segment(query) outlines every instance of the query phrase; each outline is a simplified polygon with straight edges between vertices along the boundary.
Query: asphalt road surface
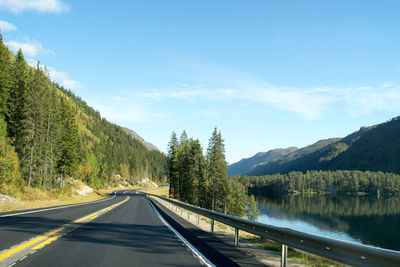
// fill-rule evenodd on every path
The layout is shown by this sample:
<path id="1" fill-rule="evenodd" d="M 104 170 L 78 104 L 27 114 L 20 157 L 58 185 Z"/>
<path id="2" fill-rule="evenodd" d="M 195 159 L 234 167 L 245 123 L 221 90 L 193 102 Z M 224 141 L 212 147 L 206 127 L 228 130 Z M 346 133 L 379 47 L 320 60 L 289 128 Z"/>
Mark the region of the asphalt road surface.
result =
<path id="1" fill-rule="evenodd" d="M 88 204 L 41 210 L 22 211 L 0 214 L 0 266 L 104 266 L 204 266 L 204 261 L 178 238 L 163 222 L 146 198 L 131 191 L 119 191 L 111 198 L 101 201 Z"/>

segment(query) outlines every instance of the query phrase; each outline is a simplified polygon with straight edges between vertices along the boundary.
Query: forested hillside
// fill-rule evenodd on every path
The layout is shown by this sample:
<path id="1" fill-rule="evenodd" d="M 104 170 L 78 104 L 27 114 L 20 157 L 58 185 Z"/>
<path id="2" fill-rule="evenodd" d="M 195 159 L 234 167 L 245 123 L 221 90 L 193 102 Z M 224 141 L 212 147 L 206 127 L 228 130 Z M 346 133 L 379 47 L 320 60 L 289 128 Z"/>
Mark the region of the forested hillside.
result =
<path id="1" fill-rule="evenodd" d="M 132 136 L 136 139 L 140 141 L 146 147 L 151 150 L 155 150 L 159 151 L 159 150 L 156 146 L 151 143 L 146 141 L 134 131 L 128 128 L 124 127 L 121 128 L 127 133 Z"/>
<path id="2" fill-rule="evenodd" d="M 329 139 L 320 141 L 310 146 L 298 150 L 285 156 L 256 165 L 244 174 L 249 175 L 263 175 L 279 173 L 288 173 L 292 171 L 325 170 L 351 170 L 374 171 L 390 172 L 400 174 L 400 117 L 396 117 L 387 122 L 377 125 L 369 127 L 363 127 L 359 130 L 343 138 Z"/>
<path id="3" fill-rule="evenodd" d="M 111 185 L 115 182 L 113 178 L 124 179 L 131 183 L 147 177 L 157 182 L 165 182 L 165 155 L 159 152 L 147 149 L 142 142 L 134 138 L 119 126 L 113 124 L 102 118 L 100 114 L 71 92 L 63 88 L 50 80 L 45 67 L 38 65 L 34 68 L 27 64 L 21 50 L 15 55 L 0 41 L 0 184 L 7 184 L 24 185 L 49 189 L 62 186 L 64 178 L 69 177 L 80 179 L 90 185 L 99 188 Z"/>
<path id="4" fill-rule="evenodd" d="M 277 174 L 261 176 L 232 176 L 231 179 L 239 181 L 245 185 L 251 193 L 259 193 L 267 195 L 281 195 L 302 193 L 311 194 L 315 193 L 342 194 L 358 194 L 360 193 L 371 194 L 400 195 L 400 175 L 391 173 L 350 170 L 339 170 L 335 171 L 316 171 L 298 172 L 294 171 L 287 174 Z"/>
<path id="5" fill-rule="evenodd" d="M 302 168 L 306 170 L 312 166 L 308 163 L 315 157 L 314 155 L 323 148 L 327 146 L 340 140 L 339 138 L 330 138 L 332 139 L 321 140 L 313 144 L 300 149 L 298 149 L 293 152 L 278 158 L 257 164 L 247 171 L 244 175 L 260 175 L 273 173 L 286 173 L 298 168 Z"/>
<path id="6" fill-rule="evenodd" d="M 249 172 L 253 168 L 257 166 L 259 164 L 264 164 L 273 160 L 275 160 L 282 157 L 294 152 L 295 151 L 299 149 L 296 147 L 288 147 L 290 148 L 282 149 L 276 149 L 270 150 L 266 152 L 260 152 L 255 155 L 252 157 L 243 159 L 238 162 L 232 164 L 228 166 L 228 176 L 230 176 L 234 174 L 239 175 L 243 175 Z"/>

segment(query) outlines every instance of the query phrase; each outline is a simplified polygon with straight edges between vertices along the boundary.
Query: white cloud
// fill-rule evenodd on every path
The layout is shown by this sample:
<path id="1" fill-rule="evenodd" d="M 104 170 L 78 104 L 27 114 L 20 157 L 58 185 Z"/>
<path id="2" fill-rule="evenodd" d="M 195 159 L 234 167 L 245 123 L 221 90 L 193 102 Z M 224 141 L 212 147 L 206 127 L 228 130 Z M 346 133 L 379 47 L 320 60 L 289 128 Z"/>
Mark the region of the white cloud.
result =
<path id="1" fill-rule="evenodd" d="M 0 29 L 2 32 L 11 31 L 16 31 L 17 29 L 18 28 L 14 25 L 6 21 L 0 20 Z"/>
<path id="2" fill-rule="evenodd" d="M 230 88 L 206 89 L 203 87 L 174 89 L 142 92 L 138 93 L 138 97 L 159 101 L 163 99 L 180 99 L 190 101 L 202 100 L 221 101 L 242 100 L 259 103 L 275 107 L 284 110 L 293 111 L 308 119 L 314 119 L 318 117 L 328 103 L 334 101 L 333 97 L 328 97 L 316 91 L 314 92 L 297 90 L 293 88 L 277 87 L 265 83 L 262 87 L 254 86 L 247 84 L 246 86 L 240 87 L 234 89 Z"/>
<path id="3" fill-rule="evenodd" d="M 383 110 L 400 112 L 400 86 L 392 83 L 385 83 L 384 86 L 380 86 L 372 87 L 372 89 L 365 91 L 363 87 L 354 87 L 348 88 L 344 91 L 343 96 L 343 100 L 346 104 L 347 110 L 350 114 L 355 117 L 372 113 L 374 111 L 381 111 Z"/>
<path id="4" fill-rule="evenodd" d="M 64 87 L 68 89 L 77 90 L 75 89 L 80 89 L 84 86 L 80 82 L 72 80 L 69 76 L 69 75 L 63 72 L 57 70 L 51 67 L 47 67 L 48 72 L 51 79 L 54 80 Z"/>
<path id="5" fill-rule="evenodd" d="M 61 0 L 0 0 L 0 9 L 8 10 L 14 13 L 19 13 L 25 11 L 35 11 L 41 13 L 56 13 L 56 14 L 69 11 L 69 6 Z"/>
<path id="6" fill-rule="evenodd" d="M 144 104 L 137 101 L 136 99 L 128 97 L 120 98 L 122 97 L 111 97 L 107 95 L 106 96 L 102 95 L 103 96 L 96 96 L 88 102 L 96 109 L 100 111 L 102 116 L 108 120 L 121 124 L 126 123 L 141 123 L 148 122 L 155 118 L 159 119 L 168 117 L 168 114 L 164 113 L 159 113 L 151 111 Z"/>
<path id="7" fill-rule="evenodd" d="M 139 92 L 136 96 L 140 98 L 155 101 L 161 101 L 165 99 L 178 99 L 188 101 L 230 101 L 235 100 L 248 101 L 251 103 L 259 103 L 279 109 L 294 112 L 307 119 L 316 119 L 322 116 L 325 111 L 335 108 L 334 105 L 343 104 L 347 112 L 352 116 L 358 116 L 365 115 L 377 110 L 389 110 L 400 111 L 400 86 L 390 83 L 385 83 L 375 86 L 353 86 L 340 88 L 338 87 L 328 87 L 306 89 L 293 87 L 277 86 L 258 81 L 253 84 L 249 81 L 245 83 L 238 83 L 237 88 L 219 88 L 213 89 L 202 86 L 192 86 L 185 84 L 177 84 L 177 86 L 161 90 L 150 90 Z M 202 111 L 200 113 L 204 115 L 211 115 Z"/>
<path id="8" fill-rule="evenodd" d="M 30 38 L 26 37 L 25 37 L 23 41 L 19 42 L 20 41 L 13 41 L 13 40 L 5 42 L 5 43 L 12 51 L 17 52 L 21 48 L 24 54 L 24 55 L 30 57 L 34 57 L 43 54 L 49 54 L 56 55 L 53 51 L 49 49 L 45 49 L 37 40 L 31 40 Z"/>
<path id="9" fill-rule="evenodd" d="M 75 90 L 83 88 L 83 84 L 78 81 L 72 80 L 68 74 L 64 72 L 59 71 L 54 68 L 46 66 L 42 66 L 43 71 L 48 74 L 52 80 L 63 86 L 64 88 L 68 89 Z M 28 58 L 27 60 L 28 64 L 32 66 L 32 67 L 36 67 L 38 62 L 32 58 Z"/>
<path id="10" fill-rule="evenodd" d="M 34 58 L 29 58 L 25 60 L 27 61 L 27 62 L 30 66 L 35 67 L 37 66 L 38 61 L 33 59 Z"/>

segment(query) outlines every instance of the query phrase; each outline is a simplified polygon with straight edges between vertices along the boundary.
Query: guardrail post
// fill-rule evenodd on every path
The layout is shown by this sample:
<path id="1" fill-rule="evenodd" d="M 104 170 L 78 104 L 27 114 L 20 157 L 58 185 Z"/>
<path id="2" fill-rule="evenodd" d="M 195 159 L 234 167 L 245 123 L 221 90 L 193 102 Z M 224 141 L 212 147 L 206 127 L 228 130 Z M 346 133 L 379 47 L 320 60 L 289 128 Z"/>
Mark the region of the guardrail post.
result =
<path id="1" fill-rule="evenodd" d="M 181 206 L 181 216 L 183 216 L 183 208 Z"/>
<path id="2" fill-rule="evenodd" d="M 189 221 L 190 219 L 190 213 L 188 209 L 187 213 L 187 217 Z"/>
<path id="3" fill-rule="evenodd" d="M 286 267 L 287 265 L 286 266 L 287 260 L 287 245 L 283 244 L 282 243 L 282 247 L 281 262 L 281 267 Z"/>
<path id="4" fill-rule="evenodd" d="M 199 225 L 199 218 L 200 218 L 199 214 L 197 214 L 197 225 Z"/>
<path id="5" fill-rule="evenodd" d="M 236 248 L 239 244 L 239 229 L 237 228 L 235 228 L 235 234 L 234 241 L 234 245 Z"/>
<path id="6" fill-rule="evenodd" d="M 214 232 L 214 219 L 212 219 L 211 222 L 211 232 Z"/>

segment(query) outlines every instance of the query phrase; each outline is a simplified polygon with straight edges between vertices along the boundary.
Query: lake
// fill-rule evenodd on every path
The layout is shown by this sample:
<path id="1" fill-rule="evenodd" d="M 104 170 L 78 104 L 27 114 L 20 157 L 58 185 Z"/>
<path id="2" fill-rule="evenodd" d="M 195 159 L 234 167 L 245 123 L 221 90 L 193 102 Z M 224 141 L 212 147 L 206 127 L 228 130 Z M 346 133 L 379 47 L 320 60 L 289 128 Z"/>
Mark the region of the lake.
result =
<path id="1" fill-rule="evenodd" d="M 259 195 L 255 195 L 259 211 L 258 222 L 282 227 L 286 227 L 300 231 L 332 238 L 400 251 L 400 197 L 352 196 L 306 196 L 300 195 L 275 198 Z"/>

